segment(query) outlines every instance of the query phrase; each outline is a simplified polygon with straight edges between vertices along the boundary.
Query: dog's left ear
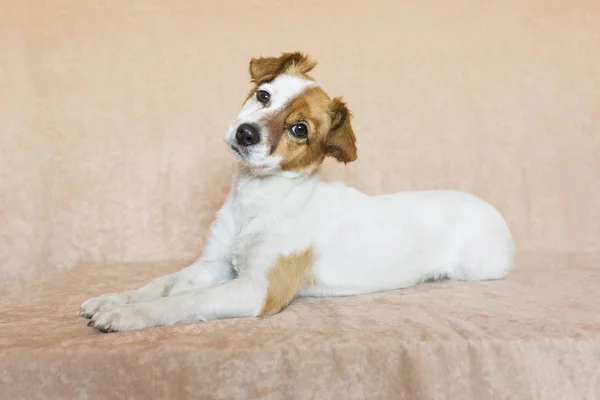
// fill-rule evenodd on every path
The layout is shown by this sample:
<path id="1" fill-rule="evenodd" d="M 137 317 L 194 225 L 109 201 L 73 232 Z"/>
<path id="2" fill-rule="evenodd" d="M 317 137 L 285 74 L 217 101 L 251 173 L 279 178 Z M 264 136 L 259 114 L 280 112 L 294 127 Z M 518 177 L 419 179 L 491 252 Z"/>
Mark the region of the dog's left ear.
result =
<path id="1" fill-rule="evenodd" d="M 347 163 L 356 160 L 357 156 L 356 139 L 351 123 L 351 114 L 343 100 L 339 97 L 335 97 L 330 104 L 331 127 L 325 143 L 325 152 L 326 156 L 331 156 L 342 162 Z"/>
<path id="2" fill-rule="evenodd" d="M 305 54 L 298 52 L 292 53 L 284 53 L 279 57 L 263 57 L 251 59 L 249 66 L 249 71 L 253 82 L 259 83 L 269 81 L 284 73 L 306 74 L 315 67 L 317 63 Z"/>

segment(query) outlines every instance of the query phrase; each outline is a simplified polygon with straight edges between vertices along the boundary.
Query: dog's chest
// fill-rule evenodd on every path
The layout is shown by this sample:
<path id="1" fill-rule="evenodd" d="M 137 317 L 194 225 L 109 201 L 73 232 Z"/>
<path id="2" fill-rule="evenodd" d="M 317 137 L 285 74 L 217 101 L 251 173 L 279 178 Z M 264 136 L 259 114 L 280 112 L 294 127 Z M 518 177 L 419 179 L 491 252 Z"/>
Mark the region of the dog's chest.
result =
<path id="1" fill-rule="evenodd" d="M 251 257 L 252 253 L 264 239 L 265 236 L 272 224 L 268 211 L 268 207 L 262 206 L 260 199 L 250 198 L 244 198 L 235 203 L 235 209 L 234 213 L 236 222 L 236 233 L 232 249 L 231 262 L 235 270 L 238 274 L 244 271 L 248 266 L 248 262 Z"/>
<path id="2" fill-rule="evenodd" d="M 235 225 L 235 235 L 232 248 L 231 261 L 234 268 L 239 274 L 249 267 L 267 268 L 275 253 L 281 250 L 282 244 L 288 243 L 285 239 L 297 226 L 298 216 L 304 216 L 307 203 L 313 191 L 313 185 L 295 187 L 292 183 L 286 180 L 277 179 L 264 181 L 258 180 L 254 181 L 242 182 L 234 193 L 232 206 Z"/>
<path id="3" fill-rule="evenodd" d="M 264 230 L 262 221 L 258 218 L 252 218 L 241 225 L 234 242 L 231 261 L 234 269 L 238 274 L 247 268 L 251 251 L 260 243 L 265 231 Z"/>

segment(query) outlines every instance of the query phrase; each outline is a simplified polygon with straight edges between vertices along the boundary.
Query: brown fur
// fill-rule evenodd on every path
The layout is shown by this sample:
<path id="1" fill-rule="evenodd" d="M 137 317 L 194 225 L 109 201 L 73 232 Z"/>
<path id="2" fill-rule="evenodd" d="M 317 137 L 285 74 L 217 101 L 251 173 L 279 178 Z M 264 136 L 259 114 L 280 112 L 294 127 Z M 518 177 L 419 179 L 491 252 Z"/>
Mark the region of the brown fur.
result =
<path id="1" fill-rule="evenodd" d="M 321 164 L 325 157 L 329 155 L 343 162 L 349 162 L 355 160 L 357 156 L 355 141 L 355 136 L 350 123 L 350 115 L 344 103 L 338 98 L 331 100 L 320 87 L 311 87 L 291 101 L 289 105 L 266 121 L 267 130 L 270 134 L 271 152 L 282 157 L 280 166 L 282 170 L 295 171 L 313 171 Z M 308 139 L 298 139 L 289 133 L 289 127 L 303 121 L 308 127 Z"/>
<path id="2" fill-rule="evenodd" d="M 307 74 L 316 66 L 316 62 L 311 59 L 306 55 L 299 52 L 293 53 L 284 53 L 279 57 L 267 57 L 253 58 L 250 62 L 249 67 L 249 71 L 253 82 L 259 84 L 273 80 L 277 76 L 285 73 L 288 74 L 303 75 L 309 78 Z"/>
<path id="3" fill-rule="evenodd" d="M 303 252 L 295 253 L 285 256 L 280 256 L 277 261 L 270 269 L 267 274 L 268 284 L 267 296 L 259 315 L 264 316 L 275 314 L 289 304 L 296 296 L 300 290 L 309 285 L 314 283 L 314 278 L 312 270 L 313 264 L 313 253 L 311 247 Z"/>
<path id="4" fill-rule="evenodd" d="M 340 97 L 332 99 L 319 87 L 311 87 L 293 99 L 284 109 L 273 115 L 269 115 L 268 120 L 264 121 L 269 137 L 271 153 L 283 157 L 280 166 L 282 170 L 311 172 L 317 169 L 327 155 L 345 163 L 353 161 L 357 158 L 356 139 L 351 123 L 351 115 L 344 101 Z M 306 74 L 316 66 L 316 62 L 303 53 L 283 53 L 280 57 L 255 58 L 250 61 L 249 69 L 252 80 L 256 85 L 250 92 L 246 100 L 255 94 L 260 84 L 274 79 L 279 75 L 284 74 L 302 75 L 303 79 L 313 79 Z M 289 131 L 290 126 L 300 122 L 306 123 L 308 130 L 308 139 L 300 139 L 293 136 Z"/>
<path id="5" fill-rule="evenodd" d="M 325 157 L 324 149 L 330 127 L 329 108 L 331 101 L 322 89 L 318 87 L 313 87 L 302 93 L 290 102 L 291 103 L 267 122 L 267 129 L 271 136 L 270 138 L 273 154 L 281 156 L 282 160 L 280 166 L 282 170 L 296 171 L 317 168 Z M 288 130 L 293 124 L 304 122 L 308 128 L 308 139 L 295 138 Z"/>
<path id="6" fill-rule="evenodd" d="M 244 104 L 250 97 L 254 96 L 260 84 L 273 80 L 279 75 L 284 74 L 302 75 L 306 79 L 313 79 L 307 74 L 318 64 L 305 54 L 298 52 L 293 53 L 284 53 L 279 57 L 262 57 L 250 59 L 249 70 L 252 81 L 256 84 L 249 92 L 244 101 Z"/>
<path id="7" fill-rule="evenodd" d="M 357 156 L 356 139 L 351 123 L 351 114 L 345 103 L 340 97 L 335 97 L 330 106 L 330 113 L 332 122 L 327 144 L 325 151 L 326 155 L 332 156 L 341 162 L 347 163 L 356 160 Z"/>

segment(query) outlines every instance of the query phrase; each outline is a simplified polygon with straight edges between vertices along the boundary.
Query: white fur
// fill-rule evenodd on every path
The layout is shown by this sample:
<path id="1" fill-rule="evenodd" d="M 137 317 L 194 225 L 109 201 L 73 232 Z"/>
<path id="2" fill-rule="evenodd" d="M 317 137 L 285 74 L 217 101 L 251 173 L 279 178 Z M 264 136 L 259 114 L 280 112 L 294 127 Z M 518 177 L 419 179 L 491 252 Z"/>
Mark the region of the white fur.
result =
<path id="1" fill-rule="evenodd" d="M 341 296 L 404 288 L 429 279 L 481 280 L 502 278 L 509 272 L 513 258 L 513 244 L 511 235 L 500 213 L 489 204 L 469 194 L 451 191 L 408 192 L 382 196 L 368 196 L 341 183 L 325 183 L 316 175 L 294 175 L 275 173 L 257 176 L 251 171 L 242 168 L 235 179 L 231 190 L 211 229 L 203 256 L 192 265 L 176 273 L 157 279 L 141 289 L 126 293 L 105 295 L 83 302 L 81 314 L 92 318 L 90 325 L 105 331 L 123 331 L 188 321 L 202 321 L 222 318 L 258 316 L 268 290 L 267 272 L 279 256 L 312 249 L 314 256 L 313 272 L 316 284 L 301 291 L 298 296 Z M 266 109 L 249 100 L 227 134 L 226 140 L 232 144 L 236 125 L 251 120 L 258 121 L 267 113 L 284 106 L 296 94 L 313 83 L 299 78 L 283 76 L 264 86 L 272 95 L 271 107 Z M 265 151 L 246 155 L 245 163 L 276 168 L 276 164 Z"/>
<path id="2" fill-rule="evenodd" d="M 226 143 L 231 147 L 235 147 L 244 154 L 243 162 L 247 165 L 263 173 L 267 172 L 272 172 L 278 168 L 281 158 L 269 154 L 269 148 L 264 138 L 270 134 L 262 122 L 268 120 L 269 116 L 273 115 L 281 110 L 295 97 L 302 92 L 311 87 L 316 85 L 315 82 L 293 75 L 282 75 L 277 77 L 271 82 L 260 85 L 257 90 L 266 90 L 271 96 L 270 103 L 266 106 L 259 102 L 255 96 L 250 97 L 243 106 L 237 117 L 230 126 L 225 137 Z M 236 140 L 235 138 L 237 127 L 244 123 L 253 123 L 259 126 L 261 131 L 261 142 L 257 145 L 250 148 L 242 148 L 236 145 Z M 238 153 L 234 151 L 234 154 L 239 157 Z"/>

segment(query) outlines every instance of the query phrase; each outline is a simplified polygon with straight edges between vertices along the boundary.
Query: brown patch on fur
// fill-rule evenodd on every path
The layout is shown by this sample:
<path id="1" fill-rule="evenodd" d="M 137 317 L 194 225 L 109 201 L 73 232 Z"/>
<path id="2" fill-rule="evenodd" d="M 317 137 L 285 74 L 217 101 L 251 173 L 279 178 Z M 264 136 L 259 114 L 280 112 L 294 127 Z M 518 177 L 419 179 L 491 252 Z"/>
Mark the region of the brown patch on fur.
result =
<path id="1" fill-rule="evenodd" d="M 266 125 L 272 137 L 271 141 L 274 155 L 282 156 L 280 166 L 282 170 L 296 171 L 308 169 L 316 169 L 322 162 L 325 156 L 324 147 L 330 127 L 329 109 L 330 99 L 320 87 L 313 87 L 306 90 L 295 98 L 282 110 L 275 116 L 270 118 Z M 290 127 L 298 123 L 305 123 L 308 128 L 308 139 L 295 138 L 289 131 Z"/>
<path id="2" fill-rule="evenodd" d="M 328 154 L 340 161 L 349 162 L 356 159 L 355 137 L 350 122 L 350 115 L 344 103 L 338 98 L 331 100 L 320 87 L 311 87 L 306 90 L 296 97 L 283 109 L 274 115 L 270 115 L 264 123 L 270 136 L 271 153 L 282 158 L 280 165 L 282 170 L 293 171 L 306 171 L 311 172 L 317 169 Z M 289 131 L 290 127 L 301 122 L 306 124 L 308 128 L 308 139 L 295 138 Z"/>
<path id="3" fill-rule="evenodd" d="M 298 52 L 292 53 L 284 53 L 279 57 L 267 57 L 253 58 L 250 62 L 249 67 L 249 71 L 253 82 L 259 84 L 273 80 L 279 75 L 284 74 L 289 74 L 302 75 L 310 79 L 307 74 L 315 67 L 317 63 L 305 54 Z"/>
<path id="4" fill-rule="evenodd" d="M 303 252 L 295 253 L 285 256 L 280 256 L 277 261 L 270 269 L 267 274 L 268 286 L 267 296 L 259 315 L 264 316 L 275 314 L 279 312 L 293 300 L 300 290 L 309 285 L 314 283 L 314 279 L 312 271 L 313 263 L 313 253 L 311 247 Z"/>
<path id="5" fill-rule="evenodd" d="M 244 101 L 244 103 L 255 94 L 261 84 L 272 81 L 279 75 L 283 74 L 302 75 L 305 79 L 314 80 L 307 74 L 317 65 L 316 61 L 312 60 L 308 55 L 298 52 L 292 53 L 284 53 L 278 57 L 262 57 L 250 59 L 249 70 L 252 82 L 256 84 L 249 92 Z"/>
<path id="6" fill-rule="evenodd" d="M 332 99 L 319 87 L 310 87 L 290 101 L 286 107 L 275 114 L 270 114 L 263 122 L 269 135 L 270 153 L 281 156 L 282 160 L 280 166 L 282 170 L 311 172 L 317 169 L 327 155 L 345 163 L 353 161 L 357 158 L 356 139 L 351 124 L 351 115 L 344 101 L 340 97 Z M 316 62 L 305 54 L 298 52 L 284 53 L 279 57 L 266 57 L 254 58 L 250 61 L 249 68 L 252 81 L 256 83 L 246 98 L 245 102 L 256 93 L 260 84 L 271 81 L 281 74 L 298 75 L 305 79 L 313 79 L 307 74 L 316 66 Z M 308 139 L 295 138 L 289 131 L 290 127 L 300 122 L 305 123 L 309 130 Z"/>

